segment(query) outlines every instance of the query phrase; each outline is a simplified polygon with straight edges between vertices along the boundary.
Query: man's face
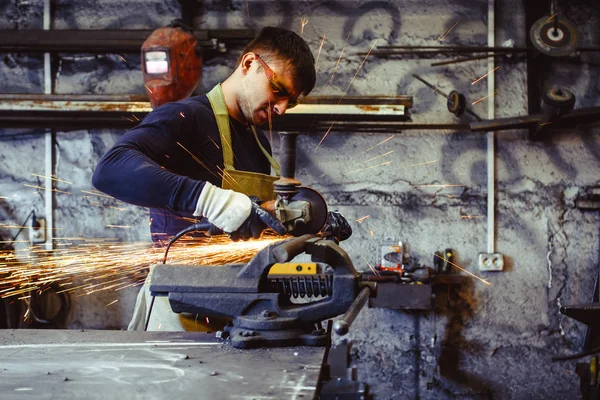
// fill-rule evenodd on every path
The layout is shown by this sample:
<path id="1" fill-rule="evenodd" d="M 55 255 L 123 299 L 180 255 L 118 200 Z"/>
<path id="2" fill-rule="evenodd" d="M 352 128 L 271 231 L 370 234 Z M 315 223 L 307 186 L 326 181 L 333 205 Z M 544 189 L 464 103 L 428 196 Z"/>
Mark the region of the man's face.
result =
<path id="1" fill-rule="evenodd" d="M 282 115 L 290 108 L 296 105 L 300 90 L 296 85 L 292 73 L 292 67 L 285 61 L 273 58 L 267 63 L 258 54 L 248 53 L 253 55 L 251 66 L 242 82 L 240 108 L 247 121 L 256 125 L 265 125 L 274 115 Z"/>

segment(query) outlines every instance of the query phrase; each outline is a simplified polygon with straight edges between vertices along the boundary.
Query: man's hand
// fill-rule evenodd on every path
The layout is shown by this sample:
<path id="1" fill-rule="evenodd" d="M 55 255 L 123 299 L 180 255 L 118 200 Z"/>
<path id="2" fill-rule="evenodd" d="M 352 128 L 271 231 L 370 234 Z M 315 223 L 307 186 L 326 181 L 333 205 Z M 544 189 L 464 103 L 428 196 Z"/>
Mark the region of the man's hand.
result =
<path id="1" fill-rule="evenodd" d="M 336 211 L 330 211 L 325 225 L 322 230 L 322 233 L 328 234 L 333 237 L 338 242 L 348 239 L 352 234 L 352 229 L 344 216 L 340 213 Z"/>
<path id="2" fill-rule="evenodd" d="M 286 229 L 277 219 L 255 203 L 247 196 L 241 193 L 230 190 L 226 190 L 216 187 L 207 181 L 198 200 L 194 216 L 203 216 L 207 218 L 209 222 L 221 229 L 226 233 L 230 234 L 232 240 L 237 240 L 241 239 L 246 240 L 251 237 L 258 238 L 264 229 L 268 227 L 273 229 L 277 233 L 282 235 L 286 233 Z"/>
<path id="3" fill-rule="evenodd" d="M 231 239 L 235 241 L 240 239 L 245 240 L 252 238 L 259 238 L 263 230 L 270 228 L 280 235 L 284 235 L 286 233 L 286 229 L 277 218 L 256 203 L 252 201 L 252 209 L 250 215 L 242 225 L 236 230 L 230 234 Z"/>

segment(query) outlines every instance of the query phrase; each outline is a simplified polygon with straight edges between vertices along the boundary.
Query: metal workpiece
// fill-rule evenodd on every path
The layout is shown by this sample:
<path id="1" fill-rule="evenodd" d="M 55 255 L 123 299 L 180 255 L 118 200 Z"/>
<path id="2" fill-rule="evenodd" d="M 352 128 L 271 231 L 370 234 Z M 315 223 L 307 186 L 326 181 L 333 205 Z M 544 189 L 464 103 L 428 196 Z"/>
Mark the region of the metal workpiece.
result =
<path id="1" fill-rule="evenodd" d="M 192 332 L 171 332 L 48 330 L 0 330 L 0 357 L 2 364 L 0 391 L 4 400 L 29 398 L 86 399 L 161 399 L 175 396 L 208 399 L 224 399 L 244 397 L 262 399 L 317 398 L 320 378 L 326 347 L 294 347 L 246 350 L 235 349 L 210 333 Z"/>
<path id="2" fill-rule="evenodd" d="M 356 271 L 346 252 L 332 241 L 306 235 L 269 246 L 262 250 L 247 264 L 233 264 L 222 266 L 156 265 L 148 278 L 151 294 L 167 296 L 173 311 L 194 313 L 208 316 L 233 318 L 233 324 L 225 329 L 230 333 L 233 346 L 240 348 L 298 345 L 326 345 L 328 334 L 314 326 L 322 321 L 344 313 L 350 306 L 358 294 L 360 274 Z M 324 266 L 313 278 L 322 278 L 322 284 L 330 282 L 332 294 L 325 297 L 313 292 L 306 303 L 295 303 L 291 301 L 291 296 L 282 289 L 285 282 L 300 282 L 300 275 L 279 276 L 270 281 L 268 274 L 274 263 L 290 262 L 293 257 L 302 253 L 310 254 L 313 262 Z"/>

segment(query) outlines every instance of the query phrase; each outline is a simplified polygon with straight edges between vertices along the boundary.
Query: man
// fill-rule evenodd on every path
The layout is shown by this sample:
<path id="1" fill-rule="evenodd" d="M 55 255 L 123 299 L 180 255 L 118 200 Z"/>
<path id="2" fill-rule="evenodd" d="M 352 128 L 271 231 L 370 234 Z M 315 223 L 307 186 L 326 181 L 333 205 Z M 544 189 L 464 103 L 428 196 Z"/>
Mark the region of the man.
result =
<path id="1" fill-rule="evenodd" d="M 278 166 L 270 154 L 270 145 L 264 134 L 254 127 L 266 124 L 272 116 L 283 115 L 287 109 L 296 106 L 299 95 L 306 95 L 313 89 L 316 78 L 313 56 L 307 43 L 295 33 L 281 28 L 267 27 L 245 48 L 232 75 L 206 95 L 198 96 L 161 106 L 149 114 L 140 125 L 126 133 L 100 161 L 93 176 L 93 185 L 98 189 L 125 202 L 151 208 L 151 229 L 153 240 L 167 239 L 191 224 L 194 218 L 204 217 L 215 226 L 237 238 L 257 237 L 265 226 L 257 214 L 262 210 L 253 206 L 249 196 L 255 196 L 262 200 L 268 200 L 273 197 L 271 165 L 278 174 Z"/>
<path id="2" fill-rule="evenodd" d="M 188 226 L 197 218 L 205 217 L 211 223 L 236 239 L 241 238 L 258 237 L 265 226 L 260 217 L 263 210 L 252 203 L 249 196 L 255 196 L 262 200 L 273 199 L 272 182 L 277 178 L 269 175 L 272 166 L 278 175 L 278 166 L 271 156 L 270 145 L 265 135 L 254 126 L 266 124 L 272 116 L 282 115 L 297 104 L 299 95 L 307 95 L 313 88 L 316 80 L 315 61 L 307 43 L 295 33 L 282 28 L 266 27 L 245 47 L 234 71 L 222 84 L 218 85 L 207 94 L 162 105 L 148 114 L 141 124 L 127 132 L 100 161 L 92 178 L 93 184 L 96 188 L 125 202 L 151 208 L 151 231 L 154 242 L 167 239 Z M 179 316 L 172 312 L 166 298 L 156 298 L 148 330 L 193 330 L 198 321 L 194 316 Z M 143 329 L 150 297 L 146 285 L 140 292 L 129 330 Z"/>

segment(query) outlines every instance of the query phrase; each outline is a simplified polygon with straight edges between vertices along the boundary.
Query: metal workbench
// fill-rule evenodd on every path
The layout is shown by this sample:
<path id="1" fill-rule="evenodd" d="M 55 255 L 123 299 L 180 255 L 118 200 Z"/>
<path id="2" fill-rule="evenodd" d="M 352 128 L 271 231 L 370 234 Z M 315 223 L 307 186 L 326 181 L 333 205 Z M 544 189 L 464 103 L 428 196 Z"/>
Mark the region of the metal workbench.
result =
<path id="1" fill-rule="evenodd" d="M 3 400 L 16 399 L 183 399 L 315 399 L 325 352 L 325 347 L 295 347 L 243 350 L 232 348 L 228 342 L 216 340 L 214 334 L 202 333 L 48 330 L 0 330 L 0 396 Z"/>

